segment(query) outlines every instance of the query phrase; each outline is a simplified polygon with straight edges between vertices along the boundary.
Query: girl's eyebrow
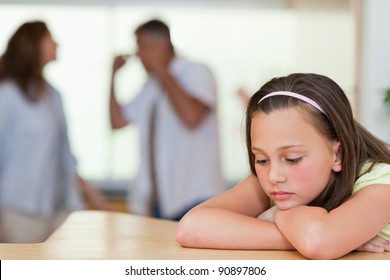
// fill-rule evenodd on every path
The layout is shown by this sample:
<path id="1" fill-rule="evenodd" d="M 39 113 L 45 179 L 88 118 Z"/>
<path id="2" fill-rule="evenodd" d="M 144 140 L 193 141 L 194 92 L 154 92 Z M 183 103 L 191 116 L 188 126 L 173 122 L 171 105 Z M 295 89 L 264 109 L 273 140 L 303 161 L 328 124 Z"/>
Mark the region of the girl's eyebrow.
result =
<path id="1" fill-rule="evenodd" d="M 262 149 L 258 148 L 254 146 L 251 146 L 251 150 L 262 152 L 263 152 Z"/>

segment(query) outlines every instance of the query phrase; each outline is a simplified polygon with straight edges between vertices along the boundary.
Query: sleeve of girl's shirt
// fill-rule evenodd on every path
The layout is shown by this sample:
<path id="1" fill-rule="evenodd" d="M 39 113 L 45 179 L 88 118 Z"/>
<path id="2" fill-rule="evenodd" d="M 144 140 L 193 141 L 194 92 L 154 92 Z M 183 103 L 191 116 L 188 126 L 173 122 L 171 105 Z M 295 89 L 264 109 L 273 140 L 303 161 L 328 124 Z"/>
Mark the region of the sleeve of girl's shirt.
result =
<path id="1" fill-rule="evenodd" d="M 372 169 L 370 172 L 365 174 L 358 179 L 355 183 L 353 193 L 355 193 L 365 187 L 371 185 L 377 184 L 386 185 L 390 186 L 390 164 L 382 163 L 377 163 Z"/>

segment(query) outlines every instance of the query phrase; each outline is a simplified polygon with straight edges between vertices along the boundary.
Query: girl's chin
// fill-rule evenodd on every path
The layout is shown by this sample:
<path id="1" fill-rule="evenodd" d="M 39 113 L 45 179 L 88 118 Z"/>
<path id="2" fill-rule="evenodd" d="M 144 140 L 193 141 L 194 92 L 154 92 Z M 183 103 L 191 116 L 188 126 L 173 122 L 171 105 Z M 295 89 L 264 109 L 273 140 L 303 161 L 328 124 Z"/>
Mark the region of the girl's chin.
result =
<path id="1" fill-rule="evenodd" d="M 291 209 L 297 206 L 304 205 L 306 204 L 294 203 L 276 203 L 276 205 L 278 209 L 279 210 L 283 211 Z"/>

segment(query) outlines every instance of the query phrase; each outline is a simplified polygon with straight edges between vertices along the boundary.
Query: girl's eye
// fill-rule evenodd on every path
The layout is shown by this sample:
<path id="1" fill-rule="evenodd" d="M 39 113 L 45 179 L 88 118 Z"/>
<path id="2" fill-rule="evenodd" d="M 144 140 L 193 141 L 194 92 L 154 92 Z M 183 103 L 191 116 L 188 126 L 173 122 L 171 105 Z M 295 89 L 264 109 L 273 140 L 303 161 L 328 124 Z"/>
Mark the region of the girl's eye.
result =
<path id="1" fill-rule="evenodd" d="M 291 163 L 297 163 L 302 160 L 303 157 L 300 157 L 296 158 L 290 158 L 290 159 L 288 158 L 285 160 Z"/>
<path id="2" fill-rule="evenodd" d="M 255 160 L 255 164 L 258 164 L 263 165 L 267 163 L 269 161 L 265 159 L 263 160 Z"/>

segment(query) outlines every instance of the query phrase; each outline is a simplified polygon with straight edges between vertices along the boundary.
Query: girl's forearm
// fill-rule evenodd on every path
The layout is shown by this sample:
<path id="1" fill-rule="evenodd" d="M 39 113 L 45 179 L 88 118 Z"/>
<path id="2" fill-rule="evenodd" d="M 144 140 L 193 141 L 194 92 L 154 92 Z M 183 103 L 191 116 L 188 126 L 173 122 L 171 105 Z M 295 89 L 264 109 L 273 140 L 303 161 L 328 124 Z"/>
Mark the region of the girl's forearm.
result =
<path id="1" fill-rule="evenodd" d="M 185 216 L 179 224 L 176 237 L 178 243 L 185 247 L 207 248 L 230 249 L 253 249 L 276 250 L 289 250 L 294 249 L 290 243 L 281 233 L 274 223 L 257 219 L 255 217 L 251 217 L 220 208 L 206 207 L 196 209 Z"/>
<path id="2" fill-rule="evenodd" d="M 339 247 L 337 244 L 329 244 L 332 239 L 333 233 L 329 231 L 329 224 L 327 220 L 329 218 L 329 214 L 324 208 L 307 206 L 302 205 L 283 211 L 277 211 L 275 215 L 275 222 L 277 226 L 282 233 L 300 253 L 309 258 L 320 259 L 324 258 L 326 259 L 338 257 L 336 250 L 332 249 Z"/>

